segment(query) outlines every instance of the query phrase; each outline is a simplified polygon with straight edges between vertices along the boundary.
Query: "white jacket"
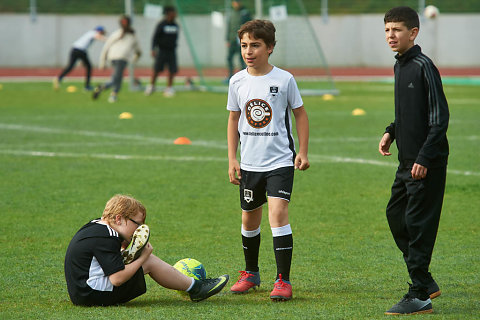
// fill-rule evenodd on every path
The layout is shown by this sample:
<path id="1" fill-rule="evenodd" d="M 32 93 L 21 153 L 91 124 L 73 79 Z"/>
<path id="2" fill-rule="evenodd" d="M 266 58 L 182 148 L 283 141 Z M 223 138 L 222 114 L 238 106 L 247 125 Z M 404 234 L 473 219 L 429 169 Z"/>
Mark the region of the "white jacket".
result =
<path id="1" fill-rule="evenodd" d="M 100 60 L 99 67 L 104 68 L 107 61 L 118 60 L 130 60 L 133 54 L 135 62 L 141 54 L 141 52 L 138 41 L 134 33 L 125 33 L 122 38 L 122 28 L 112 33 L 110 37 L 107 40 L 104 46 L 100 55 Z"/>

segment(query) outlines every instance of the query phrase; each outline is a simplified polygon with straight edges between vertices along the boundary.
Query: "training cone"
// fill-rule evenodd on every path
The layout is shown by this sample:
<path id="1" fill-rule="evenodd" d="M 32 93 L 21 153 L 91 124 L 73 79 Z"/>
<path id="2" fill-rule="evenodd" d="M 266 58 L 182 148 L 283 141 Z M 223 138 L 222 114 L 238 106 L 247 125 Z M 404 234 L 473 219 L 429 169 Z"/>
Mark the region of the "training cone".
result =
<path id="1" fill-rule="evenodd" d="M 68 93 L 73 93 L 77 91 L 77 87 L 72 85 L 71 85 L 67 87 L 66 90 Z"/>
<path id="2" fill-rule="evenodd" d="M 0 90 L 4 89 L 3 88 L 3 84 L 0 84 Z"/>
<path id="3" fill-rule="evenodd" d="M 353 116 L 362 116 L 366 114 L 366 113 L 363 109 L 359 108 L 357 108 L 353 110 L 352 113 Z"/>
<path id="4" fill-rule="evenodd" d="M 128 112 L 124 112 L 119 115 L 119 119 L 132 119 L 133 117 L 134 116 L 130 113 Z"/>
<path id="5" fill-rule="evenodd" d="M 331 94 L 324 94 L 322 97 L 323 100 L 325 101 L 329 101 L 334 99 L 334 96 Z"/>
<path id="6" fill-rule="evenodd" d="M 186 137 L 180 137 L 176 139 L 175 138 L 174 144 L 179 145 L 189 145 L 191 144 L 191 140 Z"/>

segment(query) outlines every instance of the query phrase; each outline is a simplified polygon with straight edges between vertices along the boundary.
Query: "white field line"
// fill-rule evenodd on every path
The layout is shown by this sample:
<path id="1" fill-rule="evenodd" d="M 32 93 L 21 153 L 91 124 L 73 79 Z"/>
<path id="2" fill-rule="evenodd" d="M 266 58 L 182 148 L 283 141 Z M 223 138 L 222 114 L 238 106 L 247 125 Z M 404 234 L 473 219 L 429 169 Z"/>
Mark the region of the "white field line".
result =
<path id="1" fill-rule="evenodd" d="M 160 138 L 156 137 L 149 137 L 141 135 L 118 134 L 116 133 L 92 131 L 80 130 L 72 130 L 52 128 L 36 126 L 28 126 L 16 124 L 12 124 L 0 123 L 0 129 L 9 130 L 26 131 L 53 134 L 61 134 L 76 135 L 94 137 L 98 137 L 111 138 L 120 140 L 132 140 L 144 142 L 150 142 L 152 143 L 169 145 L 173 144 L 173 139 Z M 210 141 L 194 140 L 191 145 L 223 149 L 227 149 L 227 144 Z"/>
<path id="2" fill-rule="evenodd" d="M 183 156 L 185 157 L 162 156 L 136 155 L 105 154 L 103 153 L 81 153 L 55 152 L 31 150 L 22 150 L 0 149 L 0 153 L 21 156 L 46 157 L 81 158 L 92 158 L 122 160 L 147 160 L 188 161 L 208 162 L 213 161 L 217 162 L 226 161 L 226 158 L 221 157 Z M 136 135 L 120 134 L 105 132 L 88 131 L 80 130 L 80 131 L 34 126 L 0 123 L 0 129 L 10 130 L 27 131 L 54 134 L 63 134 L 111 138 L 122 140 L 133 140 L 145 143 L 146 142 L 171 145 L 173 141 L 169 139 Z M 396 167 L 397 163 L 382 161 L 357 158 L 309 154 L 309 158 L 311 163 L 352 163 Z M 375 138 L 349 137 L 343 138 L 321 138 L 311 139 L 311 142 L 341 142 L 339 141 L 352 142 L 370 141 Z M 222 142 L 194 140 L 191 145 L 214 148 L 225 149 L 227 148 L 226 144 Z M 480 172 L 447 169 L 449 173 L 453 174 L 469 176 L 480 176 Z M 466 136 L 465 139 L 470 140 L 478 140 L 479 136 Z"/>
<path id="3" fill-rule="evenodd" d="M 131 140 L 161 144 L 171 144 L 173 143 L 172 139 L 145 136 L 141 135 L 137 135 L 121 134 L 106 132 L 79 130 L 71 130 L 28 125 L 14 124 L 0 123 L 0 129 L 7 130 L 27 131 L 51 134 L 60 134 L 77 135 L 95 137 L 99 137 Z M 375 141 L 380 142 L 381 136 L 377 137 L 338 137 L 316 138 L 312 137 L 308 140 L 312 143 L 337 142 L 366 142 Z M 210 141 L 194 140 L 191 145 L 195 145 L 223 149 L 227 148 L 226 143 L 218 141 Z M 472 135 L 471 136 L 453 137 L 449 137 L 449 139 L 461 139 L 473 141 L 480 140 L 480 136 Z"/>
<path id="4" fill-rule="evenodd" d="M 133 160 L 168 161 L 179 161 L 202 162 L 225 162 L 227 161 L 226 157 L 183 156 L 163 156 L 141 155 L 106 154 L 104 153 L 79 153 L 57 152 L 26 150 L 0 150 L 0 154 L 6 154 L 16 156 L 43 157 L 72 158 L 88 158 L 114 160 Z M 310 155 L 309 158 L 311 163 L 350 163 L 374 165 L 378 166 L 397 167 L 395 163 L 373 160 L 357 158 L 317 155 Z M 455 170 L 448 169 L 448 173 L 457 175 L 472 176 L 480 176 L 480 172 Z"/>

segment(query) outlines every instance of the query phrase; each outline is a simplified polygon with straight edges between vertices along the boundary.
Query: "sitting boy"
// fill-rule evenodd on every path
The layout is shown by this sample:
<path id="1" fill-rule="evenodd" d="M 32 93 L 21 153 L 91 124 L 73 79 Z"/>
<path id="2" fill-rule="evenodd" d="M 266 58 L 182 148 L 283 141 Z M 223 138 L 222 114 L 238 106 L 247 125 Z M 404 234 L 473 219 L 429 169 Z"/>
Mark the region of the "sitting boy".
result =
<path id="1" fill-rule="evenodd" d="M 137 259 L 126 265 L 121 253 L 122 242 L 130 243 L 137 228 L 145 223 L 146 209 L 139 201 L 131 197 L 123 195 L 116 195 L 107 202 L 101 219 L 92 220 L 81 228 L 75 235 L 71 241 L 66 252 L 64 268 L 68 291 L 72 302 L 76 305 L 83 305 L 87 306 L 98 305 L 104 306 L 125 303 L 145 293 L 146 289 L 144 274 L 149 274 L 159 285 L 171 289 L 187 291 L 192 301 L 201 301 L 221 291 L 228 281 L 228 274 L 214 279 L 196 280 L 183 274 L 173 267 L 152 254 L 153 248 L 149 242 L 138 248 L 141 252 Z"/>

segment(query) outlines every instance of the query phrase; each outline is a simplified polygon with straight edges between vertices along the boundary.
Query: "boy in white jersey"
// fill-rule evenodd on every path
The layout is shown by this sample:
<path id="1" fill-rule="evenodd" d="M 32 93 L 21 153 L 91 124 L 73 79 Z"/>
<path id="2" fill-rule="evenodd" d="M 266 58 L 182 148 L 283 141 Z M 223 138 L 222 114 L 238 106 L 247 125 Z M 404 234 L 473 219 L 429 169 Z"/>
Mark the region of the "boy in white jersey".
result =
<path id="1" fill-rule="evenodd" d="M 308 151 L 309 128 L 308 119 L 296 82 L 291 74 L 270 64 L 268 60 L 275 46 L 275 27 L 269 20 L 254 20 L 245 23 L 238 31 L 241 47 L 241 53 L 247 67 L 230 78 L 227 108 L 230 112 L 228 122 L 228 138 L 229 178 L 231 183 L 240 186 L 240 197 L 242 212 L 242 226 L 241 230 L 246 268 L 241 273 L 239 280 L 232 286 L 231 291 L 235 293 L 245 293 L 261 284 L 258 263 L 258 257 L 260 242 L 260 226 L 262 215 L 262 205 L 268 200 L 268 214 L 273 237 L 273 243 L 277 267 L 277 275 L 274 288 L 270 295 L 271 300 L 288 300 L 292 298 L 292 288 L 289 280 L 293 246 L 292 232 L 288 217 L 288 207 L 293 185 L 294 169 L 305 170 L 309 168 Z M 299 146 L 298 154 L 295 150 L 291 121 L 292 111 L 295 117 Z M 241 162 L 239 163 L 236 156 L 239 141 L 241 145 Z"/>

